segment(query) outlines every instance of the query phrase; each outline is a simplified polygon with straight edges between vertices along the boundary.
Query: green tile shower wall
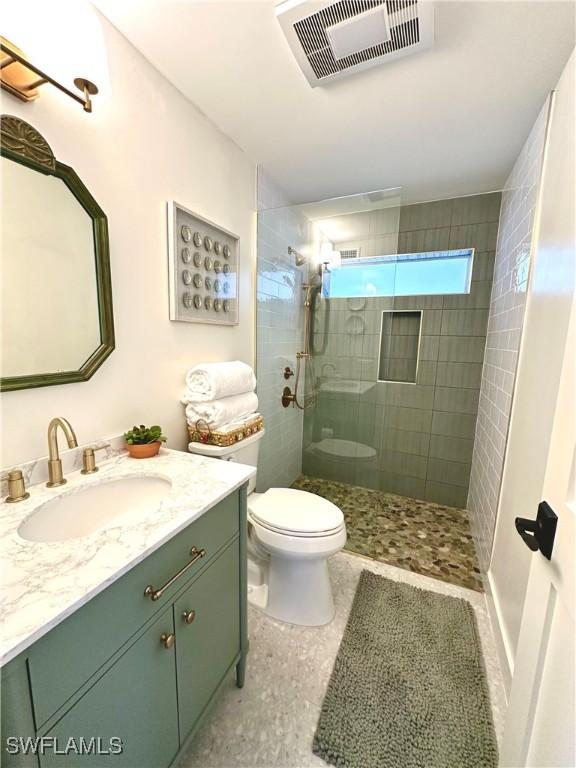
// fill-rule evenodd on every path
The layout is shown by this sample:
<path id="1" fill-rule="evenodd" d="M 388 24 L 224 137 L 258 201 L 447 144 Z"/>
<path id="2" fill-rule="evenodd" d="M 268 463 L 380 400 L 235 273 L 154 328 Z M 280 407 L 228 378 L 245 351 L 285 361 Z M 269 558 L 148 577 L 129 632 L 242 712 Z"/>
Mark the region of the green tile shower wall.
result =
<path id="1" fill-rule="evenodd" d="M 287 382 L 282 374 L 285 367 L 296 368 L 296 353 L 302 349 L 303 327 L 303 292 L 301 287 L 306 273 L 304 267 L 296 267 L 294 259 L 288 252 L 289 246 L 304 252 L 312 241 L 312 226 L 308 219 L 295 208 L 289 205 L 282 192 L 272 180 L 259 169 L 258 184 L 258 198 L 259 202 L 258 225 L 256 358 L 257 390 L 260 411 L 264 418 L 266 431 L 260 446 L 257 483 L 257 490 L 262 493 L 269 488 L 289 486 L 301 472 L 303 432 L 303 413 L 298 409 L 281 407 L 281 393 Z M 289 382 L 293 389 L 294 378 Z"/>
<path id="2" fill-rule="evenodd" d="M 333 376 L 366 382 L 365 392 L 340 394 L 320 389 L 318 400 L 305 414 L 305 433 L 310 435 L 303 449 L 303 472 L 464 508 L 467 498 L 485 344 L 500 207 L 500 192 L 401 207 L 398 252 L 466 247 L 475 249 L 471 288 L 469 295 L 378 298 L 367 298 L 362 310 L 350 310 L 346 298 L 319 302 L 315 311 L 314 348 L 323 350 L 314 357 L 315 372 L 322 383 Z M 376 382 L 382 310 L 422 310 L 421 337 L 416 383 Z M 347 461 L 329 460 L 315 449 L 322 438 L 342 438 L 375 449 L 376 457 L 362 461 L 352 455 Z"/>

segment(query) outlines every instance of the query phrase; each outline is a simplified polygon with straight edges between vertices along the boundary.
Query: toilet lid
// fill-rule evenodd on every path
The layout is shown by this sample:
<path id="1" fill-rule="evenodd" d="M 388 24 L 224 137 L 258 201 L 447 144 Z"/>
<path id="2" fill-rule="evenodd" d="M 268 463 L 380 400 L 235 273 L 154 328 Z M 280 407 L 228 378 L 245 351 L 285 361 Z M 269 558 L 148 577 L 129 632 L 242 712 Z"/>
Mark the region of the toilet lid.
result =
<path id="1" fill-rule="evenodd" d="M 248 498 L 248 507 L 251 517 L 256 521 L 269 528 L 296 535 L 306 536 L 330 533 L 341 527 L 345 521 L 342 511 L 330 501 L 311 493 L 295 489 L 273 488 L 260 495 L 256 499 Z"/>

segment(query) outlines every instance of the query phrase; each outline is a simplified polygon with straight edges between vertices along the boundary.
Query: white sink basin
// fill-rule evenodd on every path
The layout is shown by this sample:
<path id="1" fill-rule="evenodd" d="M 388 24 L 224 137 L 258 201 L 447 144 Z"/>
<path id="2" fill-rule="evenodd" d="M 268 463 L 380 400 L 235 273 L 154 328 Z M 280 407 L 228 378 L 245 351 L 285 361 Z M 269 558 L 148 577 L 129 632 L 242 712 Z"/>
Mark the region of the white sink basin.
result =
<path id="1" fill-rule="evenodd" d="M 22 538 L 36 542 L 49 542 L 69 540 L 86 536 L 104 527 L 107 523 L 123 514 L 137 512 L 144 514 L 154 511 L 163 497 L 170 491 L 171 484 L 170 480 L 158 477 L 146 476 L 134 476 L 98 483 L 63 494 L 43 504 L 28 516 L 19 526 L 18 533 Z"/>

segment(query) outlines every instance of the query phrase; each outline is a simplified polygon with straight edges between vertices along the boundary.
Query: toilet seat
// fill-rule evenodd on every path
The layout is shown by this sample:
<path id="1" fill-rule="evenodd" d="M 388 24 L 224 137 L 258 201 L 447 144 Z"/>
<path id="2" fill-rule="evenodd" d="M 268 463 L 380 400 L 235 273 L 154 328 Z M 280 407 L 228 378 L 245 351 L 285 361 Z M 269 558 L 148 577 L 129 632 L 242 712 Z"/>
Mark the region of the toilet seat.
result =
<path id="1" fill-rule="evenodd" d="M 305 491 L 283 488 L 272 488 L 262 494 L 251 494 L 248 499 L 248 510 L 251 521 L 271 532 L 297 538 L 320 538 L 337 534 L 345 527 L 344 516 L 338 507 L 326 499 Z"/>

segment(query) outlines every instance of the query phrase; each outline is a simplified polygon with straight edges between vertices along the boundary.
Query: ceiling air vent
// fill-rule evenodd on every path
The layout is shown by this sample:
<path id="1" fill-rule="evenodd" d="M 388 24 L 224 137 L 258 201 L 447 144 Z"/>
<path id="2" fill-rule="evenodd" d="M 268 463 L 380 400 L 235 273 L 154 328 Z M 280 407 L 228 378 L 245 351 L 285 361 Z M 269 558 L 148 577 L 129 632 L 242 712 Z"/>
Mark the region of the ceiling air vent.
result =
<path id="1" fill-rule="evenodd" d="M 302 70 L 312 86 L 322 85 L 345 76 L 417 51 L 432 45 L 434 38 L 434 20 L 433 3 L 429 0 L 341 0 L 337 2 L 315 2 L 311 0 L 286 0 L 276 6 L 276 14 L 292 50 Z"/>
<path id="2" fill-rule="evenodd" d="M 347 261 L 360 258 L 360 248 L 350 248 L 348 249 L 344 249 L 340 250 L 340 255 L 341 261 Z"/>

